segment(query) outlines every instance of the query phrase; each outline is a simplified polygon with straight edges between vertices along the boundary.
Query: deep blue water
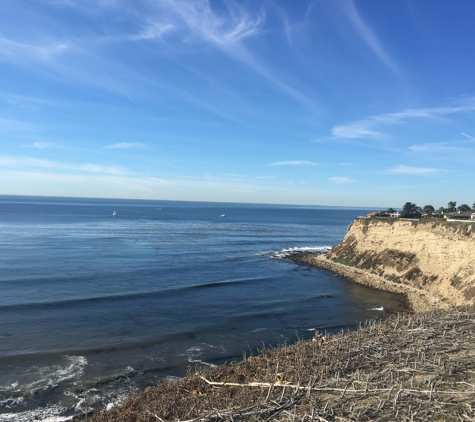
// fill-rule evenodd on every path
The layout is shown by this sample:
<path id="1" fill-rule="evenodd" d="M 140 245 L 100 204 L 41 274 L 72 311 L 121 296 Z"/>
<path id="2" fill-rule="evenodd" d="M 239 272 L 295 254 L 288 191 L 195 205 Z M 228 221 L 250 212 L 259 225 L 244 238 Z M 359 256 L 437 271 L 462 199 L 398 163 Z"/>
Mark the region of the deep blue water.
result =
<path id="1" fill-rule="evenodd" d="M 402 309 L 398 297 L 347 282 L 324 271 L 300 266 L 279 257 L 294 248 L 323 250 L 341 241 L 352 219 L 371 210 L 161 201 L 144 201 L 0 196 L 0 421 L 42 419 L 82 412 L 82 387 L 86 387 L 89 406 L 107 405 L 136 392 L 164 376 L 183 376 L 190 365 L 212 365 L 241 358 L 243 351 L 253 352 L 263 344 L 292 343 L 299 337 L 310 338 L 316 329 L 335 331 L 355 327 L 358 321 L 385 317 L 376 307 Z"/>

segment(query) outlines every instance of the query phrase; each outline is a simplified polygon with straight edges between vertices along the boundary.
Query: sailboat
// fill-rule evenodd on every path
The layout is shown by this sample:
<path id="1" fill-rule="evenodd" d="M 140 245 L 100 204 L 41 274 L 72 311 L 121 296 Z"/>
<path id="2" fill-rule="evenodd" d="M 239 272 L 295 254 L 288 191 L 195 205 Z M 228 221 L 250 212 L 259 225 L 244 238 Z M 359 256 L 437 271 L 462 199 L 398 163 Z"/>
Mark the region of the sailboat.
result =
<path id="1" fill-rule="evenodd" d="M 117 216 L 117 214 L 115 210 L 114 209 L 112 216 L 115 217 Z"/>

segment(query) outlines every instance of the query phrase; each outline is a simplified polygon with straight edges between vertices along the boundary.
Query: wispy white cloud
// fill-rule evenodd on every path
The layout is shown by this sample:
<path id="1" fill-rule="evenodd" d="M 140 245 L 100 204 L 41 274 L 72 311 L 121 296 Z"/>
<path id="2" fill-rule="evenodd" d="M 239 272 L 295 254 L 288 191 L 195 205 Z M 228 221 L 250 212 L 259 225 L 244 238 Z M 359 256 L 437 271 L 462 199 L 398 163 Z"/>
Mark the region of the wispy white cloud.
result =
<path id="1" fill-rule="evenodd" d="M 9 62 L 39 61 L 44 62 L 48 61 L 63 53 L 68 49 L 68 44 L 61 42 L 55 42 L 40 44 L 32 44 L 22 43 L 8 39 L 4 37 L 0 37 L 0 61 Z"/>
<path id="2" fill-rule="evenodd" d="M 417 167 L 413 167 L 402 165 L 398 165 L 383 172 L 387 174 L 406 175 L 414 175 L 419 176 L 432 174 L 437 172 L 441 170 L 434 168 Z"/>
<path id="3" fill-rule="evenodd" d="M 333 136 L 341 138 L 359 139 L 362 138 L 381 138 L 385 135 L 381 133 L 372 129 L 373 123 L 369 121 L 362 120 L 339 126 L 335 126 L 331 131 Z"/>
<path id="4" fill-rule="evenodd" d="M 277 76 L 275 71 L 271 70 L 252 54 L 245 44 L 245 40 L 259 35 L 265 19 L 265 14 L 261 12 L 251 13 L 248 9 L 235 2 L 225 2 L 227 9 L 224 13 L 219 14 L 212 8 L 210 0 L 193 0 L 189 1 L 175 0 L 165 0 L 155 5 L 157 13 L 144 24 L 143 29 L 137 34 L 132 37 L 137 40 L 146 39 L 157 39 L 164 41 L 164 34 L 176 35 L 186 44 L 206 43 L 212 45 L 252 69 L 285 94 L 300 103 L 315 110 L 319 108 L 315 101 Z"/>
<path id="5" fill-rule="evenodd" d="M 177 185 L 176 181 L 153 177 L 144 177 L 91 173 L 73 173 L 40 171 L 32 169 L 27 171 L 20 171 L 0 168 L 0 183 L 5 183 L 4 193 L 34 195 L 40 194 L 45 195 L 103 197 L 140 198 L 149 199 L 158 193 L 168 189 L 174 189 Z M 5 182 L 15 180 L 14 188 L 10 191 Z"/>
<path id="6" fill-rule="evenodd" d="M 5 92 L 0 93 L 0 98 L 4 100 L 7 103 L 18 107 L 24 109 L 32 109 L 36 110 L 43 106 L 57 107 L 64 106 L 64 104 L 58 101 L 39 97 L 28 96 L 24 95 L 13 94 Z"/>
<path id="7" fill-rule="evenodd" d="M 94 174 L 73 174 L 65 172 L 53 172 L 33 170 L 23 171 L 0 168 L 0 185 L 5 186 L 4 193 L 9 194 L 16 194 L 35 195 L 42 194 L 64 196 L 113 197 L 129 198 L 190 200 L 231 202 L 282 203 L 282 198 L 287 195 L 288 203 L 302 204 L 302 197 L 307 198 L 309 204 L 313 204 L 315 196 L 321 193 L 310 189 L 303 190 L 297 186 L 291 191 L 280 183 L 276 185 L 264 182 L 234 180 L 217 175 L 208 175 L 204 177 L 159 177 L 140 174 L 116 175 Z M 5 182 L 15 180 L 17 184 L 12 188 Z"/>
<path id="8" fill-rule="evenodd" d="M 229 173 L 222 173 L 221 175 L 225 177 L 228 177 L 234 179 L 248 179 L 249 177 L 249 176 L 241 174 Z"/>
<path id="9" fill-rule="evenodd" d="M 55 147 L 57 144 L 53 142 L 34 142 L 31 146 L 37 149 L 45 149 Z"/>
<path id="10" fill-rule="evenodd" d="M 126 37 L 132 41 L 143 40 L 151 40 L 158 39 L 162 41 L 165 34 L 173 32 L 177 29 L 175 25 L 171 23 L 153 22 L 143 28 L 139 34 Z"/>
<path id="11" fill-rule="evenodd" d="M 90 173 L 100 173 L 114 175 L 119 175 L 124 174 L 126 170 L 122 167 L 118 166 L 107 166 L 96 164 L 91 164 L 87 163 L 83 164 L 73 163 L 67 163 L 51 160 L 38 159 L 29 157 L 7 156 L 0 156 L 0 166 L 12 168 L 42 168 L 58 170 L 63 170 L 76 171 Z"/>
<path id="12" fill-rule="evenodd" d="M 139 24 L 139 29 L 136 33 L 125 36 L 106 37 L 110 40 L 122 40 L 126 39 L 138 41 L 143 40 L 155 40 L 165 41 L 165 34 L 176 36 L 183 42 L 189 44 L 210 43 L 217 47 L 235 55 L 241 47 L 242 41 L 257 34 L 264 20 L 264 13 L 250 13 L 248 9 L 234 2 L 228 2 L 223 5 L 228 9 L 219 15 L 213 8 L 209 0 L 163 0 L 159 2 L 151 2 L 149 11 Z"/>
<path id="13" fill-rule="evenodd" d="M 407 109 L 399 112 L 389 113 L 368 117 L 368 118 L 333 127 L 331 131 L 334 137 L 357 139 L 378 139 L 385 136 L 379 128 L 385 125 L 399 124 L 414 119 L 427 119 L 436 118 L 459 113 L 466 113 L 475 111 L 475 99 L 463 105 L 454 107 L 442 107 L 414 109 Z"/>
<path id="14" fill-rule="evenodd" d="M 263 19 L 262 15 L 258 14 L 251 16 L 246 9 L 235 3 L 227 3 L 230 8 L 227 14 L 223 15 L 219 15 L 212 9 L 209 0 L 196 0 L 188 1 L 166 0 L 162 3 L 167 6 L 168 10 L 181 17 L 182 20 L 194 35 L 217 46 L 224 49 L 229 49 L 233 48 L 245 38 L 255 35 Z"/>
<path id="15" fill-rule="evenodd" d="M 472 101 L 460 106 L 452 107 L 437 107 L 431 108 L 411 109 L 407 109 L 400 112 L 390 113 L 372 117 L 371 119 L 377 122 L 394 124 L 411 119 L 422 118 L 434 118 L 464 112 L 470 112 L 475 110 L 475 102 L 474 104 L 475 97 Z"/>
<path id="16" fill-rule="evenodd" d="M 361 16 L 352 0 L 345 1 L 340 2 L 344 12 L 359 36 L 363 41 L 373 52 L 379 59 L 382 62 L 394 73 L 399 76 L 400 72 L 394 60 L 383 46 L 371 28 Z"/>
<path id="17" fill-rule="evenodd" d="M 143 41 L 149 42 L 155 40 L 165 43 L 169 47 L 168 52 L 188 46 L 194 49 L 198 45 L 211 45 L 258 73 L 265 80 L 286 95 L 302 105 L 313 110 L 320 110 L 315 100 L 302 89 L 297 87 L 300 82 L 290 83 L 273 68 L 263 62 L 258 56 L 251 53 L 246 41 L 262 33 L 265 20 L 265 13 L 263 7 L 251 7 L 232 1 L 223 3 L 218 7 L 212 6 L 211 0 L 170 0 L 133 2 L 127 5 L 119 1 L 105 1 L 95 2 L 88 0 L 77 2 L 66 0 L 56 0 L 56 7 L 75 7 L 84 16 L 107 13 L 113 14 L 107 19 L 121 23 L 117 25 L 112 24 L 105 29 L 94 27 L 87 33 L 72 33 L 68 39 L 55 35 L 43 36 L 38 39 L 28 38 L 31 34 L 0 37 L 0 60 L 11 62 L 43 74 L 47 78 L 58 77 L 63 81 L 72 81 L 99 88 L 106 91 L 118 92 L 134 102 L 135 95 L 131 95 L 134 86 L 147 84 L 152 86 L 155 81 L 147 79 L 144 73 L 137 72 L 130 63 L 125 64 L 108 53 L 104 54 L 104 42 Z M 47 22 L 42 15 L 30 17 L 41 30 L 43 34 L 48 34 Z M 32 63 L 42 62 L 40 67 L 32 68 Z"/>
<path id="18" fill-rule="evenodd" d="M 276 176 L 272 176 L 269 175 L 265 176 L 255 176 L 255 179 L 258 180 L 272 180 L 276 178 Z"/>
<path id="19" fill-rule="evenodd" d="M 409 146 L 408 149 L 415 152 L 439 152 L 456 151 L 462 149 L 455 146 L 445 143 L 423 143 L 425 144 L 420 144 Z"/>
<path id="20" fill-rule="evenodd" d="M 132 149 L 143 148 L 144 144 L 136 142 L 120 142 L 122 143 L 111 144 L 104 147 L 106 149 Z"/>
<path id="21" fill-rule="evenodd" d="M 270 166 L 313 166 L 318 164 L 310 161 L 300 160 L 296 160 L 294 161 L 286 161 L 274 162 L 267 165 Z"/>
<path id="22" fill-rule="evenodd" d="M 470 139 L 475 140 L 475 137 L 473 137 L 463 132 L 461 132 L 462 135 Z"/>
<path id="23" fill-rule="evenodd" d="M 349 177 L 343 176 L 345 177 L 330 177 L 329 180 L 336 184 L 345 184 L 356 183 L 356 180 L 352 179 Z"/>

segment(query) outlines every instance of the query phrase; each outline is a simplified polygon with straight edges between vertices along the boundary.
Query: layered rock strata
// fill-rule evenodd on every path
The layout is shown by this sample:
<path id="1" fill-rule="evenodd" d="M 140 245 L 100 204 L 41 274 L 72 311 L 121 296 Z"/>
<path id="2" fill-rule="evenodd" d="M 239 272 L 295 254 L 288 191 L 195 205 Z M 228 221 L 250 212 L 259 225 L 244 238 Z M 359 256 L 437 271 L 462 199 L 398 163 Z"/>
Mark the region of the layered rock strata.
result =
<path id="1" fill-rule="evenodd" d="M 425 306 L 433 306 L 439 299 L 440 305 L 475 305 L 475 223 L 467 222 L 448 222 L 432 219 L 418 221 L 408 220 L 383 220 L 360 218 L 352 222 L 343 241 L 334 247 L 326 256 L 318 255 L 308 255 L 303 261 L 332 271 L 365 285 L 384 290 L 407 294 L 413 306 L 420 310 Z"/>

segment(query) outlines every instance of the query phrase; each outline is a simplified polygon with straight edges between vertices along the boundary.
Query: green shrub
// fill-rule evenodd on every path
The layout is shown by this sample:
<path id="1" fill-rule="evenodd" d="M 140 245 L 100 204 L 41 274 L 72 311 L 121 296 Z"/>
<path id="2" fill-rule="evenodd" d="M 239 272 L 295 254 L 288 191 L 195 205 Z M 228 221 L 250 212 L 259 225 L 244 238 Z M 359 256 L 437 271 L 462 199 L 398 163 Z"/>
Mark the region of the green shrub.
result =
<path id="1" fill-rule="evenodd" d="M 388 275 L 387 274 L 383 276 L 389 281 L 397 283 L 401 283 L 400 277 L 394 274 Z"/>
<path id="2" fill-rule="evenodd" d="M 349 266 L 354 266 L 354 265 L 351 261 L 344 258 L 333 258 L 333 262 Z"/>

